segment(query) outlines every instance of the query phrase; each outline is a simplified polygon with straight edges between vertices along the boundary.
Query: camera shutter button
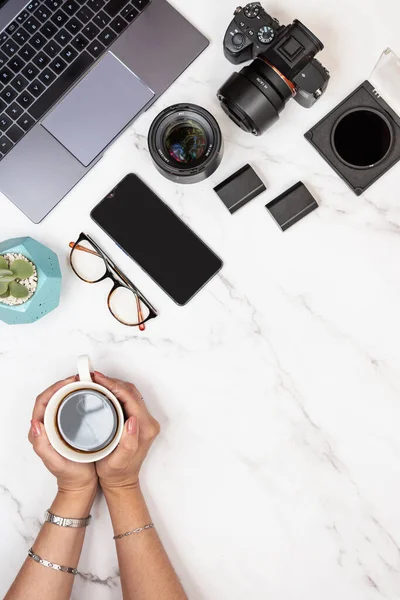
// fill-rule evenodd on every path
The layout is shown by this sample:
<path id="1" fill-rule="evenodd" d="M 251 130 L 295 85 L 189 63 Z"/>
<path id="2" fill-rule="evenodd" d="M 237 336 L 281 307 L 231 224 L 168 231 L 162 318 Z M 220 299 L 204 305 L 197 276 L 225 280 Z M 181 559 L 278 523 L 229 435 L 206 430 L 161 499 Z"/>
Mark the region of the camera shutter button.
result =
<path id="1" fill-rule="evenodd" d="M 241 47 L 243 44 L 245 40 L 245 38 L 243 34 L 241 33 L 237 33 L 233 36 L 232 41 L 232 43 L 237 47 Z"/>

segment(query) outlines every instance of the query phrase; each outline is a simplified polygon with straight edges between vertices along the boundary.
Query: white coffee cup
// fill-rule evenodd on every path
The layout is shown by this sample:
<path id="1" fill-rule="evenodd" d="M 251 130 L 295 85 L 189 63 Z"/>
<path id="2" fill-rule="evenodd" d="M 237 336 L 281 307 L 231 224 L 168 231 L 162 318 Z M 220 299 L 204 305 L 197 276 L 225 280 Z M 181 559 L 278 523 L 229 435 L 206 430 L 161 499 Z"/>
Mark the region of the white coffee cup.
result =
<path id="1" fill-rule="evenodd" d="M 89 356 L 81 356 L 78 361 L 78 367 L 79 381 L 68 384 L 56 392 L 50 400 L 45 411 L 44 422 L 45 429 L 51 444 L 60 455 L 75 462 L 84 463 L 89 463 L 97 461 L 109 455 L 117 446 L 121 438 L 124 427 L 124 413 L 118 400 L 108 389 L 94 382 L 91 377 Z"/>

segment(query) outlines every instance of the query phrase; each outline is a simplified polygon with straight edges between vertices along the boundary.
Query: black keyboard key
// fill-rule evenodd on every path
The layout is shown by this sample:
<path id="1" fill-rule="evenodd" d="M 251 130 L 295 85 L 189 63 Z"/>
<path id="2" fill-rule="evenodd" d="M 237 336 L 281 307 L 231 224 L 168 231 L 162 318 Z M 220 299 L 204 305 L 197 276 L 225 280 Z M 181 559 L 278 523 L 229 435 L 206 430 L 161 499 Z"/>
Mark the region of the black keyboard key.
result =
<path id="1" fill-rule="evenodd" d="M 68 46 L 62 50 L 60 54 L 61 57 L 68 63 L 70 63 L 76 58 L 77 54 L 76 50 L 75 50 L 70 46 Z"/>
<path id="2" fill-rule="evenodd" d="M 144 8 L 146 8 L 149 3 L 150 5 L 150 0 L 132 0 L 133 3 L 136 8 L 140 11 L 144 10 Z"/>
<path id="3" fill-rule="evenodd" d="M 46 44 L 47 40 L 39 33 L 37 33 L 31 38 L 30 43 L 36 50 L 39 50 Z"/>
<path id="4" fill-rule="evenodd" d="M 6 114 L 2 114 L 1 116 L 0 114 L 0 131 L 3 133 L 11 126 L 12 122 L 12 121 Z"/>
<path id="5" fill-rule="evenodd" d="M 107 3 L 104 7 L 104 11 L 112 17 L 115 17 L 120 11 L 127 3 L 127 0 L 110 0 Z"/>
<path id="6" fill-rule="evenodd" d="M 79 51 L 84 49 L 88 44 L 88 42 L 86 38 L 82 35 L 77 35 L 72 42 L 72 45 Z"/>
<path id="7" fill-rule="evenodd" d="M 55 25 L 50 21 L 49 21 L 43 25 L 40 30 L 40 33 L 46 37 L 47 39 L 51 39 L 53 36 L 58 30 L 57 26 Z"/>
<path id="8" fill-rule="evenodd" d="M 15 99 L 17 95 L 17 93 L 12 87 L 8 86 L 0 93 L 0 97 L 8 104 L 11 104 Z"/>
<path id="9" fill-rule="evenodd" d="M 18 119 L 23 113 L 23 109 L 15 102 L 14 102 L 7 108 L 6 112 L 9 117 L 14 120 Z"/>
<path id="10" fill-rule="evenodd" d="M 32 16 L 30 16 L 30 18 L 24 23 L 24 27 L 28 32 L 32 34 L 36 32 L 40 27 L 40 23 L 37 19 Z"/>
<path id="11" fill-rule="evenodd" d="M 116 35 L 111 29 L 107 28 L 99 34 L 99 40 L 105 45 L 107 46 L 111 44 L 113 40 L 117 39 L 116 38 Z"/>
<path id="12" fill-rule="evenodd" d="M 33 81 L 36 77 L 39 72 L 39 70 L 31 63 L 30 63 L 22 70 L 22 74 L 30 81 Z"/>
<path id="13" fill-rule="evenodd" d="M 118 16 L 110 23 L 110 27 L 118 34 L 122 32 L 127 26 L 128 24 L 122 17 Z"/>
<path id="14" fill-rule="evenodd" d="M 37 120 L 49 109 L 50 109 L 53 104 L 58 101 L 63 94 L 85 73 L 94 60 L 85 50 L 54 82 L 30 108 L 29 111 L 33 118 Z"/>
<path id="15" fill-rule="evenodd" d="M 27 89 L 36 99 L 45 89 L 45 86 L 37 79 L 29 85 Z"/>
<path id="16" fill-rule="evenodd" d="M 1 98 L 0 100 L 0 112 L 4 111 L 7 106 L 7 105 Z"/>
<path id="17" fill-rule="evenodd" d="M 67 65 L 66 62 L 59 57 L 58 57 L 48 65 L 52 68 L 57 75 L 63 72 Z"/>
<path id="18" fill-rule="evenodd" d="M 27 109 L 34 101 L 34 100 L 33 96 L 26 91 L 25 91 L 17 98 L 17 102 L 25 109 Z"/>
<path id="19" fill-rule="evenodd" d="M 51 11 L 45 5 L 41 5 L 34 13 L 34 15 L 37 19 L 43 23 L 47 21 L 51 14 Z"/>
<path id="20" fill-rule="evenodd" d="M 14 57 L 10 59 L 7 66 L 15 73 L 18 73 L 23 67 L 25 63 L 24 62 L 19 56 L 14 56 Z"/>
<path id="21" fill-rule="evenodd" d="M 133 5 L 131 4 L 127 4 L 121 12 L 121 15 L 124 17 L 130 13 L 133 7 Z"/>
<path id="22" fill-rule="evenodd" d="M 20 57 L 26 61 L 30 61 L 35 54 L 35 50 L 28 44 L 26 44 L 20 49 L 19 53 L 18 53 Z"/>
<path id="23" fill-rule="evenodd" d="M 45 5 L 49 8 L 54 11 L 58 9 L 61 5 L 62 4 L 62 0 L 45 0 Z"/>
<path id="24" fill-rule="evenodd" d="M 55 75 L 50 69 L 46 68 L 39 76 L 39 80 L 44 84 L 48 86 L 53 82 L 56 76 Z"/>
<path id="25" fill-rule="evenodd" d="M 18 23 L 15 21 L 14 21 L 6 28 L 6 32 L 10 35 L 15 32 L 18 27 Z"/>
<path id="26" fill-rule="evenodd" d="M 29 16 L 29 12 L 25 10 L 24 10 L 16 17 L 16 21 L 20 24 L 24 23 L 24 22 Z"/>
<path id="27" fill-rule="evenodd" d="M 100 27 L 100 29 L 102 29 L 106 27 L 110 21 L 111 20 L 109 16 L 101 10 L 95 17 L 93 20 L 96 25 Z"/>
<path id="28" fill-rule="evenodd" d="M 71 34 L 76 35 L 83 28 L 83 24 L 75 17 L 73 17 L 66 25 L 65 27 Z"/>
<path id="29" fill-rule="evenodd" d="M 100 10 L 101 10 L 105 3 L 105 0 L 88 0 L 87 5 L 89 8 L 95 12 L 97 12 Z"/>
<path id="30" fill-rule="evenodd" d="M 56 13 L 55 12 L 51 18 L 51 19 L 57 26 L 61 27 L 67 22 L 69 17 L 66 14 L 63 10 L 59 9 Z"/>
<path id="31" fill-rule="evenodd" d="M 33 12 L 40 5 L 40 1 L 38 0 L 32 0 L 29 5 L 25 8 L 30 12 Z"/>
<path id="32" fill-rule="evenodd" d="M 48 43 L 43 49 L 51 58 L 54 58 L 59 52 L 61 48 L 54 40 Z"/>
<path id="33" fill-rule="evenodd" d="M 132 8 L 132 10 L 126 15 L 124 15 L 125 19 L 130 23 L 139 15 L 139 13 L 136 8 Z"/>
<path id="34" fill-rule="evenodd" d="M 1 136 L 3 137 L 0 137 L 0 151 L 4 156 L 13 146 L 12 142 L 5 136 Z"/>
<path id="35" fill-rule="evenodd" d="M 15 143 L 17 143 L 21 138 L 24 134 L 23 130 L 15 124 L 7 131 L 7 137 L 8 137 Z"/>
<path id="36" fill-rule="evenodd" d="M 84 6 L 77 12 L 76 17 L 79 19 L 84 23 L 86 23 L 90 21 L 93 17 L 95 13 L 90 9 L 86 6 Z"/>
<path id="37" fill-rule="evenodd" d="M 79 5 L 74 1 L 76 0 L 67 0 L 62 6 L 63 10 L 70 16 L 72 16 L 76 13 L 79 8 Z"/>
<path id="38" fill-rule="evenodd" d="M 4 84 L 7 84 L 12 79 L 13 75 L 11 71 L 6 67 L 4 67 L 4 68 L 0 70 L 0 82 Z"/>
<path id="39" fill-rule="evenodd" d="M 60 46 L 64 47 L 72 38 L 71 34 L 64 29 L 62 29 L 55 35 L 54 39 L 60 44 Z"/>
<path id="40" fill-rule="evenodd" d="M 14 34 L 12 37 L 15 42 L 21 46 L 26 43 L 30 36 L 26 30 L 22 27 L 20 27 Z"/>
<path id="41" fill-rule="evenodd" d="M 87 24 L 82 31 L 82 32 L 89 40 L 93 40 L 100 32 L 99 28 L 95 25 L 92 23 Z"/>
<path id="42" fill-rule="evenodd" d="M 1 48 L 2 52 L 3 52 L 9 57 L 13 56 L 17 51 L 18 50 L 18 46 L 16 42 L 11 39 L 9 39 Z"/>
<path id="43" fill-rule="evenodd" d="M 2 66 L 3 67 L 6 62 L 7 62 L 8 58 L 4 53 L 0 51 L 0 70 Z"/>
<path id="44" fill-rule="evenodd" d="M 11 85 L 20 93 L 27 85 L 28 84 L 28 80 L 20 74 L 19 74 L 11 81 Z"/>
<path id="45" fill-rule="evenodd" d="M 35 123 L 34 119 L 32 119 L 32 117 L 26 113 L 23 116 L 18 119 L 17 123 L 26 133 Z"/>
<path id="46" fill-rule="evenodd" d="M 33 59 L 32 62 L 40 69 L 41 69 L 47 66 L 50 61 L 49 57 L 43 52 L 39 52 Z"/>
<path id="47" fill-rule="evenodd" d="M 27 90 L 36 98 L 39 97 L 41 93 L 45 90 L 45 86 L 37 79 L 36 79 L 28 86 Z"/>
<path id="48" fill-rule="evenodd" d="M 103 44 L 102 44 L 97 40 L 93 42 L 88 46 L 88 51 L 92 54 L 94 58 L 97 58 L 104 52 L 105 48 Z"/>

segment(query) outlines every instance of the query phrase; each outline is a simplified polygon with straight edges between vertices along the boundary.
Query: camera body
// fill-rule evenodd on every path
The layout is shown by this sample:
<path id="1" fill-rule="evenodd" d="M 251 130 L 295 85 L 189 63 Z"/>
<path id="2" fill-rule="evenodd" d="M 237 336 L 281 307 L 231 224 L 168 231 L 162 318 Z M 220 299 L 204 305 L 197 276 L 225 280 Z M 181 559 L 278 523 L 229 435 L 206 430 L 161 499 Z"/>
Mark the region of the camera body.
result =
<path id="1" fill-rule="evenodd" d="M 280 24 L 278 20 L 271 17 L 262 7 L 259 2 L 248 4 L 245 8 L 239 7 L 235 10 L 234 17 L 226 32 L 224 40 L 224 53 L 227 59 L 233 64 L 237 65 L 255 58 L 267 50 L 268 46 L 276 39 L 280 31 L 284 29 Z"/>
<path id="2" fill-rule="evenodd" d="M 224 54 L 231 63 L 238 64 L 254 59 L 253 63 L 238 73 L 234 73 L 219 91 L 218 96 L 225 111 L 241 128 L 256 135 L 263 133 L 279 116 L 287 102 L 292 96 L 303 108 L 311 108 L 325 92 L 331 75 L 315 57 L 324 47 L 322 43 L 304 24 L 297 20 L 287 26 L 280 25 L 279 21 L 271 16 L 264 10 L 259 2 L 252 2 L 243 8 L 238 7 L 224 38 Z M 265 96 L 264 102 L 255 88 Z"/>

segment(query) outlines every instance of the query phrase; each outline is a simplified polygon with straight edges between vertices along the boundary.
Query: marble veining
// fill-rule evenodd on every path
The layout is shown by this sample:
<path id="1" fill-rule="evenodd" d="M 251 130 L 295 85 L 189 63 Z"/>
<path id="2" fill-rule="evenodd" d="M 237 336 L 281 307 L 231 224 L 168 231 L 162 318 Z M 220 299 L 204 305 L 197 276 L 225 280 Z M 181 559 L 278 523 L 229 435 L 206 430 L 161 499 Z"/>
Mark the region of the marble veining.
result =
<path id="1" fill-rule="evenodd" d="M 302 136 L 368 76 L 387 45 L 400 55 L 398 28 L 400 5 L 394 0 L 372 0 L 362 7 L 357 0 L 337 0 L 333 3 L 289 0 L 265 5 L 283 23 L 299 17 L 326 43 L 320 58 L 333 74 L 327 93 L 311 111 L 290 102 L 276 125 L 259 139 L 245 134 L 230 122 L 217 103 L 216 90 L 234 69 L 222 56 L 222 39 L 236 5 L 228 0 L 195 2 L 171 0 L 212 42 L 208 49 L 145 115 L 136 121 L 80 183 L 40 225 L 34 226 L 1 194 L 0 239 L 29 235 L 56 251 L 64 277 L 60 306 L 39 322 L 24 326 L 0 325 L 0 358 L 2 415 L 0 441 L 0 595 L 4 595 L 37 534 L 55 491 L 54 481 L 31 450 L 27 436 L 32 405 L 37 394 L 54 381 L 76 372 L 76 356 L 89 352 L 97 369 L 136 383 L 163 430 L 145 465 L 141 478 L 155 524 L 191 600 L 320 600 L 397 600 L 400 596 L 400 376 L 398 342 L 400 335 L 400 209 L 398 187 L 400 164 L 357 198 Z M 178 307 L 94 225 L 88 213 L 129 171 L 137 173 L 225 260 L 222 272 L 185 308 Z M 152 121 L 163 108 L 178 102 L 196 102 L 212 112 L 220 124 L 225 142 L 224 161 L 210 179 L 194 186 L 178 186 L 166 180 L 153 168 L 147 147 L 147 132 Z M 68 264 L 68 245 L 82 230 L 93 236 L 161 312 L 143 333 L 120 326 L 109 314 L 106 303 L 110 282 L 87 286 L 72 274 Z M 118 600 L 121 592 L 111 525 L 103 498 L 97 498 L 71 600 Z M 301 179 L 320 203 L 317 210 L 282 235 L 264 208 L 266 203 Z M 249 161 L 267 184 L 267 191 L 231 217 L 212 188 Z M 173 35 L 170 42 L 179 44 L 179 35 Z"/>

